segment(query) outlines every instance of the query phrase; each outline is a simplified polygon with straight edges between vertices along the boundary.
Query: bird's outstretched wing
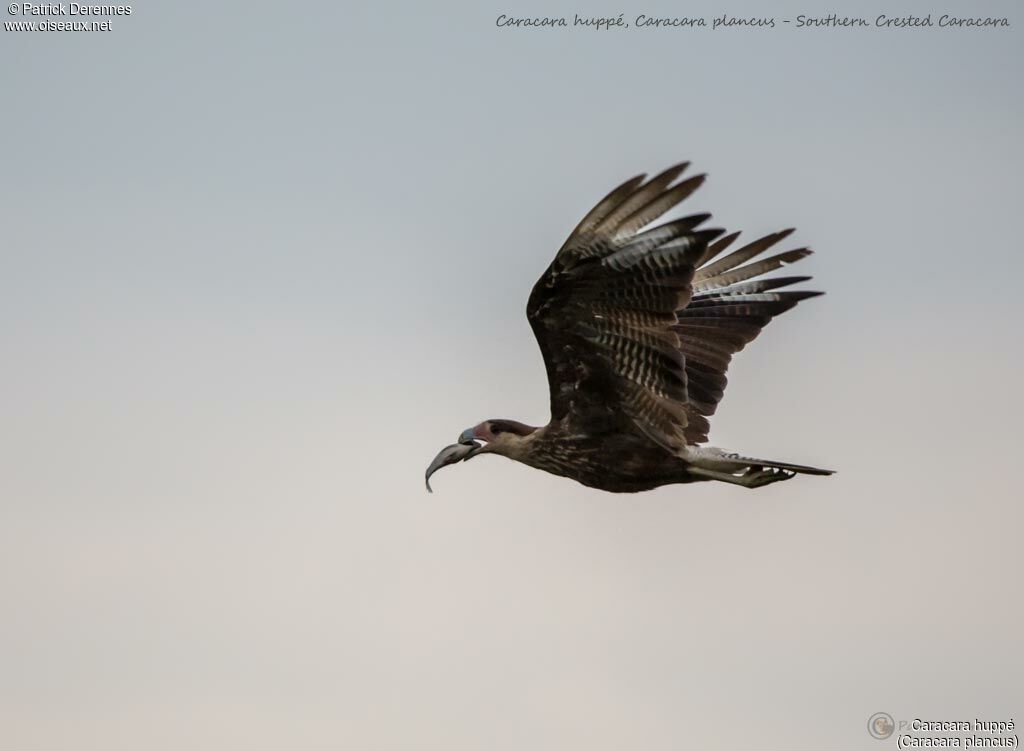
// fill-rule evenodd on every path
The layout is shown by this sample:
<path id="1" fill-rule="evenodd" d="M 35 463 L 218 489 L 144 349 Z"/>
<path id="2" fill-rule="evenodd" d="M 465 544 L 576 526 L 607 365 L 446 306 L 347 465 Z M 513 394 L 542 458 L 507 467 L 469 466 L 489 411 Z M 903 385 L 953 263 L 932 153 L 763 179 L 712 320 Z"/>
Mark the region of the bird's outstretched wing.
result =
<path id="1" fill-rule="evenodd" d="M 583 430 L 639 432 L 672 452 L 707 439 L 708 420 L 723 395 L 729 361 L 773 317 L 818 292 L 776 291 L 809 277 L 755 278 L 810 254 L 805 248 L 757 258 L 792 232 L 788 230 L 763 237 L 715 261 L 740 233 L 723 236 L 724 230 L 698 228 L 710 215 L 693 215 L 644 229 L 696 190 L 706 178 L 703 174 L 676 183 L 688 165 L 684 162 L 645 181 L 645 175 L 634 177 L 613 190 L 583 218 L 532 290 L 526 311 L 548 370 L 553 421 L 568 421 Z"/>

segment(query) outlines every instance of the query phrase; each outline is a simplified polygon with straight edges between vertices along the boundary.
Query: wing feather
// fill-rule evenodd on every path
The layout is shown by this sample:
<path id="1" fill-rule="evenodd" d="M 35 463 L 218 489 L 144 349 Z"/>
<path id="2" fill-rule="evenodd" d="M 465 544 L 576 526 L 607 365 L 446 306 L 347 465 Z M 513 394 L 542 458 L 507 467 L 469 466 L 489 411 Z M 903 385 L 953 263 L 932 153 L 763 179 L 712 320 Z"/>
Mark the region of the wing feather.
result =
<path id="1" fill-rule="evenodd" d="M 740 234 L 723 235 L 724 229 L 698 229 L 711 215 L 696 214 L 649 227 L 703 184 L 704 174 L 677 182 L 689 164 L 681 162 L 647 180 L 643 174 L 626 181 L 606 195 L 577 225 L 531 293 L 526 311 L 548 369 L 553 421 L 567 421 L 588 432 L 621 431 L 637 433 L 673 452 L 707 439 L 708 417 L 714 413 L 727 385 L 726 371 L 733 355 L 754 339 L 769 320 L 805 299 L 820 293 L 782 289 L 809 279 L 802 276 L 754 278 L 809 255 L 808 249 L 786 251 L 767 258 L 759 257 L 791 234 L 793 229 L 769 234 L 723 256 Z"/>

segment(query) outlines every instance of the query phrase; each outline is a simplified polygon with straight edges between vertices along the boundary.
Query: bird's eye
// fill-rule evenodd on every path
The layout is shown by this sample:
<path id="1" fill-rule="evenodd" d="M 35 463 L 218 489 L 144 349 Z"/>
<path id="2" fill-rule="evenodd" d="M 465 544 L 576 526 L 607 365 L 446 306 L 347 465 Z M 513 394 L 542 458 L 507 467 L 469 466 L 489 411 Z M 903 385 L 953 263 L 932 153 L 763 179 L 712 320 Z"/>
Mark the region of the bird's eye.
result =
<path id="1" fill-rule="evenodd" d="M 490 426 L 490 430 L 492 434 L 493 435 L 497 435 L 502 432 L 503 432 L 501 428 L 493 424 Z"/>

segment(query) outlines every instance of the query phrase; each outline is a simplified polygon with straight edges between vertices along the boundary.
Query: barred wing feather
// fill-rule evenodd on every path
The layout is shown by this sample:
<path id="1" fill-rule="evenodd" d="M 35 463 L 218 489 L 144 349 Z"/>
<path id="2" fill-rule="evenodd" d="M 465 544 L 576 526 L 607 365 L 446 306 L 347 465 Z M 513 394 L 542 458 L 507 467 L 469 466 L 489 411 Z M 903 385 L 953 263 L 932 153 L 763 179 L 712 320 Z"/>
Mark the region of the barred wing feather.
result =
<path id="1" fill-rule="evenodd" d="M 686 168 L 685 162 L 647 180 L 640 174 L 611 191 L 581 221 L 533 288 L 526 311 L 543 356 L 549 378 L 552 418 L 583 432 L 634 432 L 673 452 L 707 440 L 709 421 L 724 393 L 728 363 L 775 316 L 817 292 L 779 290 L 809 277 L 755 278 L 808 255 L 809 249 L 790 250 L 765 258 L 760 256 L 792 233 L 792 229 L 768 235 L 723 256 L 739 234 L 723 235 L 724 229 L 698 229 L 710 216 L 700 213 L 644 229 L 688 197 L 706 179 L 702 174 L 676 183 Z"/>

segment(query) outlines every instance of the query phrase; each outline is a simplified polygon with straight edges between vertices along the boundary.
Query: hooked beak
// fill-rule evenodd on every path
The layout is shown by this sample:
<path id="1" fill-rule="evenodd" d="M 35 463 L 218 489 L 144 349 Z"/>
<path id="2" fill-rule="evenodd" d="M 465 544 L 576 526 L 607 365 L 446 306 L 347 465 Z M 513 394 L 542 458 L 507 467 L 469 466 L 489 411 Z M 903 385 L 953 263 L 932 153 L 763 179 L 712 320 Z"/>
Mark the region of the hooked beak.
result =
<path id="1" fill-rule="evenodd" d="M 428 467 L 425 474 L 426 488 L 428 492 L 432 492 L 429 481 L 432 474 L 440 468 L 471 458 L 482 445 L 473 440 L 463 441 L 460 437 L 460 442 L 446 447 L 440 451 Z"/>
<path id="2" fill-rule="evenodd" d="M 462 444 L 466 444 L 473 443 L 476 439 L 475 433 L 473 428 L 468 428 L 462 432 L 458 440 Z"/>

